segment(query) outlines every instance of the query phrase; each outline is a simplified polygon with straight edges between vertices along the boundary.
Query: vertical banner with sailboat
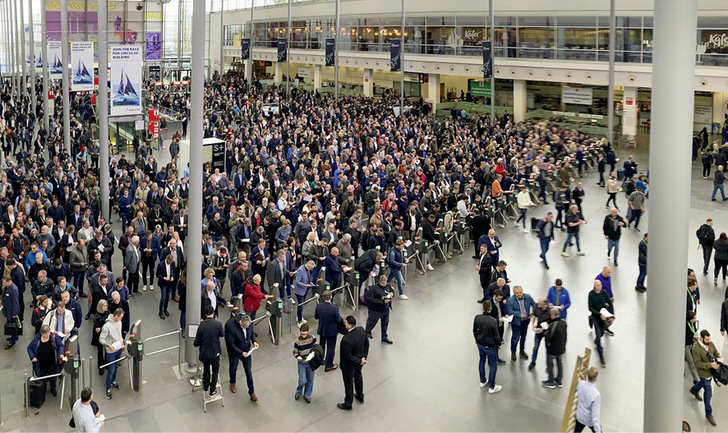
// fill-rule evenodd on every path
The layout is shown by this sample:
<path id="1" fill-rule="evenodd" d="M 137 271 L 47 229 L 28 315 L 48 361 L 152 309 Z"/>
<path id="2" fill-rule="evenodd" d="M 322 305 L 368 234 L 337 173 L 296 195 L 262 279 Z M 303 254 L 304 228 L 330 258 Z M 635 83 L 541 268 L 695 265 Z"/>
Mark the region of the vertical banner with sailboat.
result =
<path id="1" fill-rule="evenodd" d="M 39 41 L 35 40 L 34 44 L 35 64 L 36 72 L 42 71 L 42 67 L 43 65 L 42 63 L 44 59 L 42 59 L 42 47 L 43 41 Z"/>
<path id="2" fill-rule="evenodd" d="M 62 79 L 62 74 L 64 62 L 61 60 L 62 54 L 62 48 L 61 41 L 48 41 L 47 53 L 48 59 L 47 58 L 49 75 L 50 79 Z"/>
<path id="3" fill-rule="evenodd" d="M 123 45 L 111 47 L 111 72 L 110 76 L 111 88 L 111 116 L 118 116 L 140 114 L 142 113 L 141 95 L 142 79 L 142 51 L 140 46 Z"/>
<path id="4" fill-rule="evenodd" d="M 71 80 L 72 78 L 71 91 L 75 92 L 90 91 L 94 90 L 94 42 L 71 42 Z"/>

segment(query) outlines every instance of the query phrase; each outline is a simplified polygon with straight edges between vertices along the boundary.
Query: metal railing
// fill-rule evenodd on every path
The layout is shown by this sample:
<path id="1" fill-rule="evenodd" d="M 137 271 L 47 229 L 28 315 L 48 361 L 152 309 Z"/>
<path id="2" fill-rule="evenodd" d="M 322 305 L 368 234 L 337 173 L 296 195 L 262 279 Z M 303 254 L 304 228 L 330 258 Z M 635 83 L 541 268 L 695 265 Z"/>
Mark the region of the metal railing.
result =
<path id="1" fill-rule="evenodd" d="M 147 338 L 148 339 L 143 340 L 143 350 L 142 354 L 146 356 L 150 356 L 158 354 L 177 349 L 178 353 L 178 372 L 181 372 L 182 356 L 182 341 L 181 330 L 174 331 Z M 178 341 L 177 345 L 172 346 L 162 349 L 158 350 L 148 353 L 146 352 L 147 342 L 158 339 L 171 336 L 176 334 L 178 337 Z"/>
<path id="2" fill-rule="evenodd" d="M 30 376 L 30 378 L 26 372 L 25 377 L 25 407 L 26 417 L 30 417 L 30 388 L 29 386 L 30 382 L 36 382 L 59 377 L 63 376 L 62 381 L 61 388 L 60 409 L 63 410 L 63 398 L 65 387 L 65 379 L 64 372 L 63 370 L 55 374 L 40 377 L 36 377 Z"/>
<path id="3" fill-rule="evenodd" d="M 116 364 L 129 358 L 126 354 L 118 359 L 99 366 L 98 369 L 100 370 L 114 364 Z M 132 373 L 131 368 L 131 364 L 127 363 L 129 373 L 130 387 L 132 390 L 134 389 Z"/>
<path id="4" fill-rule="evenodd" d="M 271 339 L 274 344 L 276 344 L 276 340 L 274 334 L 272 326 L 270 319 L 272 315 L 269 311 L 266 311 L 265 315 L 257 318 L 251 321 L 251 325 L 255 326 L 257 324 L 263 321 L 263 320 L 267 320 L 269 332 Z"/>

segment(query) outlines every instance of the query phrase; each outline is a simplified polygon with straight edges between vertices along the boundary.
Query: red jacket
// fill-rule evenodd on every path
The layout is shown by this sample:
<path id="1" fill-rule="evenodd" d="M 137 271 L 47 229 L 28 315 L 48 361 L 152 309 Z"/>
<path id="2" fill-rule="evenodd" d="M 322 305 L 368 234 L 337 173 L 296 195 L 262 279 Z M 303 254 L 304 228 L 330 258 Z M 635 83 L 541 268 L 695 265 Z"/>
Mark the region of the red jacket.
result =
<path id="1" fill-rule="evenodd" d="M 260 308 L 261 302 L 267 296 L 262 293 L 259 285 L 253 285 L 249 283 L 245 285 L 244 294 L 243 307 L 244 311 L 256 311 Z"/>

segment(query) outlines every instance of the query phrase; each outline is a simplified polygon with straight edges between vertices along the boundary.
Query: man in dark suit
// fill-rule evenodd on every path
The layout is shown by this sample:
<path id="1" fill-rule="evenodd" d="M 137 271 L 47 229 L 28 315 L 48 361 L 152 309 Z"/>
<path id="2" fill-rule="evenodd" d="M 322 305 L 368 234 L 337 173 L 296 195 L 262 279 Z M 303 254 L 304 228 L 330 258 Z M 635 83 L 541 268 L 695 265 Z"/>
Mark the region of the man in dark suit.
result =
<path id="1" fill-rule="evenodd" d="M 257 243 L 257 246 L 253 248 L 250 255 L 252 263 L 252 273 L 255 274 L 261 275 L 262 280 L 261 285 L 266 281 L 264 281 L 266 274 L 266 269 L 270 260 L 268 249 L 267 250 L 265 238 L 260 238 Z"/>
<path id="2" fill-rule="evenodd" d="M 285 262 L 285 252 L 281 250 L 276 251 L 276 258 L 268 264 L 266 271 L 268 286 L 268 294 L 274 294 L 274 287 L 277 283 L 279 292 L 279 298 L 285 301 L 284 284 L 284 280 L 286 275 Z"/>
<path id="3" fill-rule="evenodd" d="M 206 393 L 209 389 L 210 396 L 214 396 L 217 392 L 216 390 L 220 364 L 220 357 L 221 351 L 220 338 L 224 337 L 224 332 L 223 325 L 218 321 L 213 318 L 214 314 L 214 307 L 207 305 L 203 311 L 205 318 L 199 325 L 194 342 L 194 346 L 199 348 L 199 361 L 203 362 L 204 366 L 203 373 L 203 386 Z"/>
<path id="4" fill-rule="evenodd" d="M 335 349 L 338 331 L 338 324 L 343 321 L 340 315 L 338 307 L 331 302 L 332 298 L 332 294 L 330 290 L 324 290 L 322 295 L 324 302 L 317 305 L 315 311 L 315 319 L 318 320 L 318 328 L 317 332 L 319 335 L 321 344 L 325 354 L 325 372 L 337 369 L 339 365 L 333 363 L 335 354 Z"/>
<path id="5" fill-rule="evenodd" d="M 161 260 L 156 269 L 156 276 L 158 280 L 158 284 L 160 289 L 159 316 L 162 320 L 169 316 L 168 307 L 173 283 L 178 272 L 174 263 L 171 255 L 167 255 L 164 260 Z"/>
<path id="6" fill-rule="evenodd" d="M 479 209 L 475 208 L 474 211 L 474 215 L 470 223 L 472 228 L 472 239 L 480 239 L 480 237 L 487 234 L 490 229 L 490 220 L 489 216 L 485 215 L 481 215 Z M 475 251 L 475 255 L 472 257 L 475 259 L 479 258 L 478 254 L 479 252 L 479 242 L 474 242 Z"/>
<path id="7" fill-rule="evenodd" d="M 230 391 L 236 394 L 236 376 L 238 365 L 238 361 L 242 361 L 246 377 L 248 392 L 253 403 L 259 401 L 254 392 L 254 388 L 252 372 L 252 360 L 250 352 L 253 349 L 258 347 L 250 316 L 246 314 L 236 314 L 227 321 L 225 328 L 225 340 L 229 359 Z"/>
<path id="8" fill-rule="evenodd" d="M 345 399 L 344 403 L 338 403 L 337 408 L 344 410 L 351 410 L 356 391 L 356 400 L 363 404 L 364 399 L 363 388 L 362 367 L 367 363 L 367 359 L 369 348 L 369 342 L 364 329 L 360 326 L 356 326 L 356 319 L 352 316 L 347 316 L 345 323 L 347 333 L 342 339 L 340 346 L 340 363 L 345 389 Z"/>
<path id="9" fill-rule="evenodd" d="M 491 268 L 492 266 L 490 254 L 488 254 L 486 245 L 482 244 L 480 247 L 480 256 L 478 265 L 476 265 L 476 270 L 478 271 L 481 285 L 484 295 L 479 302 L 480 304 L 486 300 L 485 294 L 490 284 Z"/>

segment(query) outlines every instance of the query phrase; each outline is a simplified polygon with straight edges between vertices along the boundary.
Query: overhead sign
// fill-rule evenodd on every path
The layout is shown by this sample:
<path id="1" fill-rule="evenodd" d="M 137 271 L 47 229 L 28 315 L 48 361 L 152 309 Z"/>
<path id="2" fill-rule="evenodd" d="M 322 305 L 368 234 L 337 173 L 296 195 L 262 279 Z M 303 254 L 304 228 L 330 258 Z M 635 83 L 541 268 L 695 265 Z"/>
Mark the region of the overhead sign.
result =
<path id="1" fill-rule="evenodd" d="M 142 50 L 140 46 L 111 46 L 111 73 L 110 77 L 111 87 L 111 115 L 116 116 L 142 113 L 141 97 L 142 79 Z"/>
<path id="2" fill-rule="evenodd" d="M 72 72 L 71 91 L 77 92 L 94 90 L 94 42 L 71 42 L 71 58 Z"/>
<path id="3" fill-rule="evenodd" d="M 490 81 L 481 81 L 471 80 L 469 87 L 470 94 L 473 96 L 477 96 L 490 97 L 491 95 L 491 85 Z"/>
<path id="4" fill-rule="evenodd" d="M 306 78 L 310 77 L 310 68 L 307 66 L 299 66 L 297 75 L 302 78 Z"/>
<path id="5" fill-rule="evenodd" d="M 562 89 L 562 102 L 566 104 L 585 105 L 591 106 L 593 102 L 592 88 L 581 88 L 565 86 Z"/>

